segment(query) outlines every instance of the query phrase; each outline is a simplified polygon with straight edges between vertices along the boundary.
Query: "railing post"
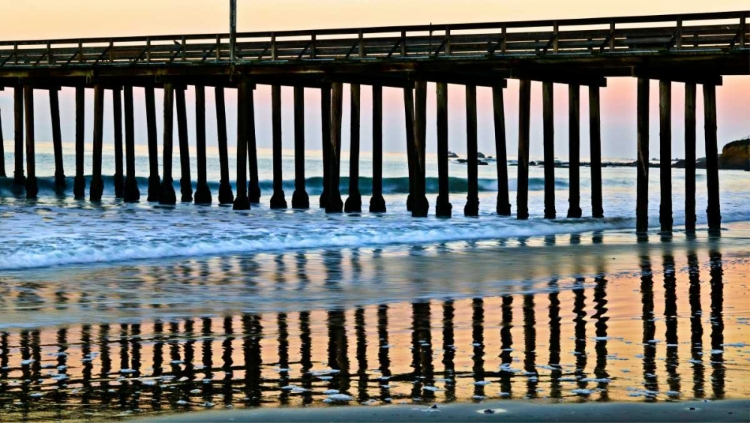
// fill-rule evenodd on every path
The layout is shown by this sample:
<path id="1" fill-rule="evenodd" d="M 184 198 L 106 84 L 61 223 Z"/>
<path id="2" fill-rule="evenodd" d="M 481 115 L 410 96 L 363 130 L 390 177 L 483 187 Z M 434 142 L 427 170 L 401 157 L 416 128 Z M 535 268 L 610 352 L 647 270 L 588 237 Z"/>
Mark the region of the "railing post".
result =
<path id="1" fill-rule="evenodd" d="M 146 52 L 147 58 L 147 62 L 151 63 L 151 42 L 150 38 L 147 38 L 147 48 Z"/>
<path id="2" fill-rule="evenodd" d="M 112 39 L 110 39 L 109 48 L 109 62 L 112 63 L 113 63 L 114 59 L 114 51 L 113 53 L 114 44 Z"/>
<path id="3" fill-rule="evenodd" d="M 743 14 L 740 19 L 740 46 L 741 48 L 745 48 L 747 43 L 746 36 L 747 31 L 746 24 L 746 16 L 747 15 Z"/>
<path id="4" fill-rule="evenodd" d="M 358 35 L 359 41 L 359 58 L 362 59 L 365 57 L 365 49 L 362 30 L 360 30 Z"/>
<path id="5" fill-rule="evenodd" d="M 221 39 L 220 35 L 216 35 L 216 49 L 215 47 L 216 53 L 216 60 L 219 61 L 221 60 Z"/>
<path id="6" fill-rule="evenodd" d="M 182 50 L 181 55 L 182 61 L 186 61 L 187 60 L 186 45 L 186 40 L 185 36 L 182 36 L 181 40 L 181 44 Z"/>
<path id="7" fill-rule="evenodd" d="M 18 59 L 18 43 L 16 42 L 14 42 L 14 64 L 17 65 L 18 65 L 19 60 Z"/>
<path id="8" fill-rule="evenodd" d="M 507 27 L 503 25 L 502 30 L 502 34 L 501 49 L 501 53 L 505 54 L 507 51 Z"/>
<path id="9" fill-rule="evenodd" d="M 402 57 L 406 57 L 407 56 L 406 39 L 406 31 L 401 31 L 401 55 Z"/>
<path id="10" fill-rule="evenodd" d="M 445 55 L 451 55 L 450 33 L 450 28 L 446 28 L 445 33 Z"/>
<path id="11" fill-rule="evenodd" d="M 311 36 L 311 51 L 310 56 L 311 54 L 311 59 L 315 59 L 316 57 L 316 46 L 317 42 L 316 39 L 316 35 L 314 32 Z"/>
<path id="12" fill-rule="evenodd" d="M 682 29 L 683 23 L 682 19 L 678 19 L 677 22 L 677 28 L 675 36 L 675 42 L 676 48 L 681 49 L 682 47 Z"/>
<path id="13" fill-rule="evenodd" d="M 52 60 L 52 55 L 51 42 L 48 41 L 47 44 L 47 64 L 50 65 L 53 63 Z"/>
<path id="14" fill-rule="evenodd" d="M 272 60 L 277 60 L 277 55 L 276 38 L 275 34 L 272 34 L 271 39 L 271 52 Z"/>
<path id="15" fill-rule="evenodd" d="M 78 47 L 78 53 L 79 63 L 83 63 L 84 62 L 83 49 L 83 44 L 81 40 L 79 40 Z"/>
<path id="16" fill-rule="evenodd" d="M 558 53 L 559 47 L 559 26 L 557 22 L 554 22 L 553 29 L 553 51 L 554 53 Z"/>
<path id="17" fill-rule="evenodd" d="M 609 51 L 614 51 L 615 47 L 615 30 L 616 26 L 614 21 L 611 21 L 610 26 Z"/>

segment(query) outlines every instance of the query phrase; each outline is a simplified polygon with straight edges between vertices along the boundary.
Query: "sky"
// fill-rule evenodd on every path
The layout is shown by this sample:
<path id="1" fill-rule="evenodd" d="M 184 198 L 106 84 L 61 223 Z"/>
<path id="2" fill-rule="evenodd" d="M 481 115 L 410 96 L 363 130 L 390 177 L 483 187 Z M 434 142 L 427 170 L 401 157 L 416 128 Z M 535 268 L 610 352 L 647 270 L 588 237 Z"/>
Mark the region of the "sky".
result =
<path id="1" fill-rule="evenodd" d="M 376 1 L 348 0 L 238 0 L 238 31 L 244 31 L 392 25 L 478 22 L 724 11 L 748 9 L 746 0 L 717 0 L 710 2 L 690 0 L 607 2 L 588 0 L 566 2 L 490 0 L 380 0 Z M 75 0 L 0 1 L 0 40 L 227 32 L 229 0 Z M 631 78 L 609 78 L 608 87 L 601 90 L 603 155 L 612 158 L 634 158 L 636 151 L 636 81 Z M 725 77 L 723 86 L 717 88 L 718 132 L 720 145 L 750 135 L 750 76 Z M 403 96 L 399 89 L 384 90 L 384 149 L 394 152 L 405 151 Z M 449 89 L 449 148 L 459 153 L 466 152 L 465 88 L 451 85 Z M 491 90 L 478 88 L 479 150 L 494 156 Z M 567 159 L 567 86 L 555 84 L 555 156 Z M 259 85 L 255 92 L 258 147 L 271 147 L 270 87 Z M 517 154 L 518 118 L 518 82 L 510 79 L 504 95 L 509 157 Z M 673 89 L 673 158 L 684 157 L 684 84 L 675 83 Z M 320 130 L 319 91 L 307 89 L 306 94 L 306 136 L 308 149 L 320 149 Z M 532 85 L 531 157 L 542 157 L 541 83 Z M 74 135 L 73 89 L 63 89 L 60 97 L 63 137 L 66 148 L 73 145 Z M 47 93 L 38 89 L 35 94 L 37 141 L 51 140 Z M 12 90 L 0 91 L 0 112 L 6 151 L 12 151 Z M 285 87 L 282 91 L 283 141 L 285 148 L 293 148 L 292 89 Z M 650 115 L 652 156 L 659 157 L 658 83 L 652 81 Z M 371 97 L 369 87 L 362 87 L 362 149 L 371 148 Z M 428 152 L 435 152 L 435 86 L 428 86 Z M 588 95 L 583 87 L 581 98 L 582 158 L 588 158 Z M 145 120 L 142 90 L 135 89 L 137 142 L 145 144 Z M 235 143 L 236 113 L 236 92 L 230 88 L 227 92 L 227 110 L 231 144 Z M 207 96 L 208 140 L 215 140 L 213 96 L 210 90 Z M 702 94 L 698 91 L 698 156 L 703 154 Z M 343 150 L 348 151 L 349 133 L 348 91 L 344 98 Z M 91 142 L 92 127 L 93 93 L 87 89 L 87 143 Z M 107 118 L 105 124 L 105 140 L 111 140 L 112 120 Z M 188 114 L 193 114 L 193 93 L 188 91 Z M 106 98 L 105 116 L 112 115 L 109 93 Z M 191 117 L 191 144 L 195 144 L 194 124 Z"/>

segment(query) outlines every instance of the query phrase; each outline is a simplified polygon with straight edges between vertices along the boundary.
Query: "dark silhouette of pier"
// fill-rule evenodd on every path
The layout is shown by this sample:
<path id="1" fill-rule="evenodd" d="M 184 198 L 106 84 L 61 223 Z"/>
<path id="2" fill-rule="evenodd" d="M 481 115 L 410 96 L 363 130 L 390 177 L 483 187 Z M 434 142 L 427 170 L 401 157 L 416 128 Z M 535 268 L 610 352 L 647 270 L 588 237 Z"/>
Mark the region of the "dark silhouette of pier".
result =
<path id="1" fill-rule="evenodd" d="M 658 80 L 660 104 L 661 193 L 660 220 L 662 232 L 672 231 L 671 142 L 671 88 L 674 83 L 685 83 L 686 228 L 695 230 L 696 86 L 703 88 L 706 151 L 709 229 L 720 228 L 716 90 L 725 75 L 750 75 L 748 11 L 714 13 L 512 22 L 216 34 L 19 41 L 0 41 L 0 87 L 14 90 L 15 159 L 13 177 L 18 191 L 33 199 L 38 195 L 35 155 L 33 89 L 49 90 L 54 144 L 56 187 L 65 189 L 58 97 L 60 87 L 76 87 L 76 141 L 75 198 L 86 197 L 83 171 L 84 89 L 94 89 L 93 173 L 88 188 L 90 201 L 100 201 L 103 193 L 102 161 L 104 92 L 111 89 L 114 104 L 115 194 L 127 202 L 139 201 L 134 154 L 133 87 L 145 87 L 149 168 L 148 201 L 176 204 L 172 167 L 174 116 L 176 110 L 180 163 L 180 201 L 208 204 L 214 201 L 206 180 L 205 87 L 214 87 L 221 168 L 218 202 L 246 210 L 260 201 L 255 133 L 253 90 L 259 84 L 272 85 L 273 181 L 271 208 L 288 208 L 281 167 L 281 86 L 294 86 L 295 189 L 290 207 L 309 208 L 310 200 L 305 188 L 304 147 L 304 88 L 321 89 L 324 189 L 318 204 L 330 213 L 361 212 L 363 202 L 359 191 L 360 85 L 373 86 L 373 191 L 369 211 L 386 212 L 382 191 L 382 87 L 403 89 L 410 185 L 408 208 L 415 217 L 427 216 L 430 208 L 425 189 L 426 103 L 428 83 L 436 83 L 438 165 L 440 186 L 434 212 L 440 217 L 452 216 L 448 182 L 448 83 L 466 86 L 468 190 L 465 214 L 473 217 L 479 214 L 476 87 L 492 88 L 499 192 L 495 209 L 499 215 L 510 216 L 503 92 L 508 78 L 520 79 L 518 173 L 516 218 L 528 219 L 531 81 L 543 83 L 545 218 L 555 219 L 553 83 L 569 86 L 570 185 L 568 218 L 580 218 L 580 87 L 588 87 L 591 151 L 592 217 L 603 218 L 601 160 L 600 93 L 611 77 L 637 77 L 637 230 L 644 233 L 648 227 L 649 127 L 649 80 Z M 224 89 L 238 89 L 237 190 L 233 194 L 229 180 Z M 352 100 L 349 197 L 344 203 L 339 192 L 344 84 L 350 84 Z M 184 89 L 190 85 L 196 86 L 197 187 L 192 186 Z M 163 175 L 159 175 L 154 89 L 164 90 Z"/>

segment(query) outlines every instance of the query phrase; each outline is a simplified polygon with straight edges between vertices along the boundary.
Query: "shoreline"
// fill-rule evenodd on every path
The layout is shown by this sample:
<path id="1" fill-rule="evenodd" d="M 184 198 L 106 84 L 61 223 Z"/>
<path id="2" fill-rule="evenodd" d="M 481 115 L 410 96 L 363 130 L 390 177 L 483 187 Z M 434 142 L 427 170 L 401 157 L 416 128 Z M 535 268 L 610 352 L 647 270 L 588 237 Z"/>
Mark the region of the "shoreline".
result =
<path id="1" fill-rule="evenodd" d="M 435 410 L 427 406 L 402 405 L 375 407 L 362 406 L 346 407 L 322 407 L 288 408 L 194 412 L 160 417 L 152 416 L 140 421 L 167 422 L 231 421 L 236 422 L 254 421 L 315 422 L 344 422 L 348 421 L 367 422 L 399 421 L 410 422 L 504 421 L 523 422 L 545 421 L 568 422 L 668 422 L 672 421 L 689 422 L 747 422 L 750 418 L 750 400 L 704 401 L 648 403 L 585 403 L 541 404 L 533 402 L 492 401 L 474 404 L 469 403 L 438 405 Z"/>

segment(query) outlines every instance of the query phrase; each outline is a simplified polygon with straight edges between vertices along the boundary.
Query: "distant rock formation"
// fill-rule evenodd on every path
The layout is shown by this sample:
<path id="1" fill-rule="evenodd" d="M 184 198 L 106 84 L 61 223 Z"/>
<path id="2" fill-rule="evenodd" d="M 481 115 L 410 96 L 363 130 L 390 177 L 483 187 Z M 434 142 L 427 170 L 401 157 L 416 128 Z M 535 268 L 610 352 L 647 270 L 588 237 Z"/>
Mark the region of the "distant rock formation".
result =
<path id="1" fill-rule="evenodd" d="M 455 152 L 449 151 L 448 152 L 448 157 L 451 158 L 457 158 L 459 157 Z"/>
<path id="2" fill-rule="evenodd" d="M 727 144 L 723 147 L 722 152 L 719 156 L 719 168 L 725 170 L 746 170 L 750 171 L 750 138 L 734 141 Z M 696 168 L 701 169 L 706 169 L 706 158 L 699 158 L 696 162 Z M 685 160 L 679 160 L 672 166 L 676 168 L 685 168 Z"/>
<path id="3" fill-rule="evenodd" d="M 750 137 L 745 139 L 731 142 L 725 145 L 719 158 L 719 165 L 721 169 L 727 169 L 750 170 Z"/>

